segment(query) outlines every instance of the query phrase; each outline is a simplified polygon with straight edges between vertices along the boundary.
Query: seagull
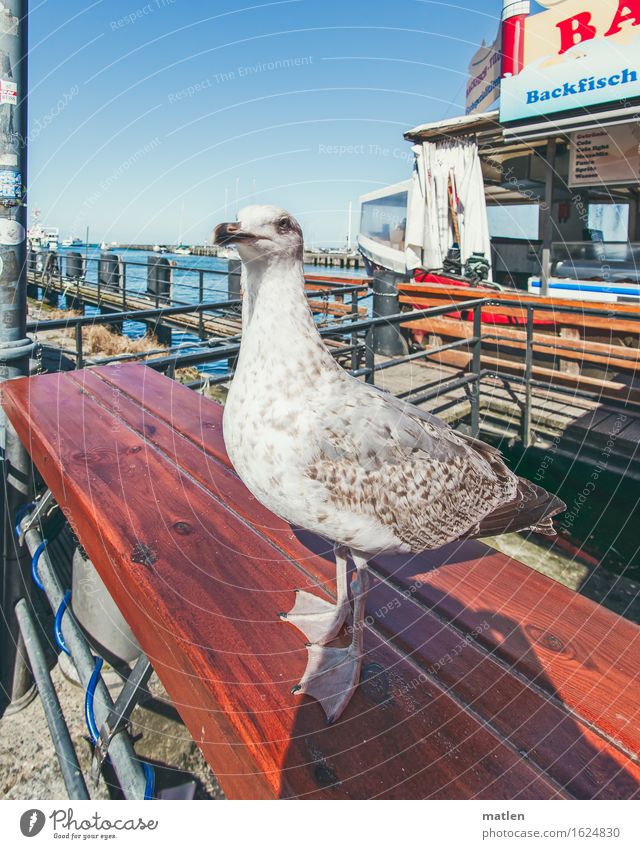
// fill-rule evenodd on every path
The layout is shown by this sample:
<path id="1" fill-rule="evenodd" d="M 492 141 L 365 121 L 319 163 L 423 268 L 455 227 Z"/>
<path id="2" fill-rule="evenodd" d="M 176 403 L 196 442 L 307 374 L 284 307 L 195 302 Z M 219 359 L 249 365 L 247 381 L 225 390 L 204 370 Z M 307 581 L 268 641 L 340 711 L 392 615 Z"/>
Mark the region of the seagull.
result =
<path id="1" fill-rule="evenodd" d="M 381 554 L 410 554 L 438 548 L 453 541 L 531 529 L 546 535 L 555 535 L 552 517 L 566 508 L 561 500 L 508 470 L 498 449 L 456 431 L 431 414 L 356 379 L 337 364 L 320 337 L 304 292 L 303 235 L 299 223 L 285 210 L 271 205 L 252 205 L 240 210 L 236 222 L 219 224 L 213 232 L 216 245 L 236 244 L 242 263 L 242 335 L 237 365 L 224 409 L 223 432 L 227 453 L 238 475 L 257 500 L 287 522 L 334 542 L 337 596 L 335 605 L 306 591 L 297 591 L 292 611 L 279 615 L 307 636 L 308 659 L 304 675 L 292 692 L 318 699 L 330 724 L 342 714 L 358 685 L 362 662 L 366 595 L 369 586 L 368 561 Z M 354 612 L 349 646 L 329 645 L 339 634 L 351 613 L 347 575 L 349 553 L 356 568 L 351 587 Z"/>

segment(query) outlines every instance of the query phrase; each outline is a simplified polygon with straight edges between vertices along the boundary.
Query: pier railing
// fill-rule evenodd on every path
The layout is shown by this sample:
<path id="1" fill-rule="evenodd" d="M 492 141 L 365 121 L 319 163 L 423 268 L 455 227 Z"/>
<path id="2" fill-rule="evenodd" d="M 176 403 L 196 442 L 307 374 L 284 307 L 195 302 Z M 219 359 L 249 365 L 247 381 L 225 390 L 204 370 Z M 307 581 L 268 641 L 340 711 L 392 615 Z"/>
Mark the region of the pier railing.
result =
<path id="1" fill-rule="evenodd" d="M 140 298 L 151 299 L 157 309 L 162 305 L 185 306 L 210 300 L 225 293 L 230 297 L 240 295 L 240 261 L 231 259 L 226 269 L 205 268 L 178 264 L 162 255 L 150 255 L 151 263 L 125 259 L 116 254 L 110 259 L 106 254 L 99 257 L 81 257 L 73 264 L 69 263 L 68 256 L 50 253 L 33 256 L 28 267 L 31 286 L 42 290 L 42 299 L 48 303 L 62 294 L 69 302 L 86 300 L 86 290 L 92 290 L 96 300 L 106 307 L 117 305 L 123 313 L 130 309 L 140 309 Z M 354 294 L 354 301 L 367 288 L 368 278 L 362 278 L 362 282 L 355 282 L 357 278 L 346 277 L 343 285 L 339 277 L 327 277 L 323 282 L 318 275 L 309 275 L 309 286 L 317 285 L 317 295 L 342 299 L 349 294 Z"/>
<path id="2" fill-rule="evenodd" d="M 544 389 L 586 400 L 602 400 L 597 392 L 538 378 L 534 375 L 533 350 L 548 349 L 557 355 L 572 349 L 558 338 L 550 337 L 548 344 L 534 336 L 534 312 L 557 313 L 558 307 L 539 298 L 517 302 L 526 316 L 524 340 L 524 369 L 522 374 L 514 374 L 501 368 L 482 368 L 482 348 L 484 343 L 508 343 L 493 325 L 482 324 L 482 310 L 502 305 L 495 297 L 477 298 L 380 317 L 360 317 L 358 309 L 367 281 L 361 285 L 332 285 L 331 296 L 351 299 L 350 306 L 330 324 L 318 327 L 320 334 L 326 339 L 332 355 L 354 376 L 374 385 L 378 373 L 416 361 L 427 361 L 447 352 L 461 350 L 470 353 L 469 364 L 454 374 L 402 392 L 399 396 L 414 404 L 422 404 L 464 388 L 469 402 L 471 433 L 478 436 L 480 430 L 480 396 L 484 379 L 499 379 L 508 388 L 519 386 L 524 388 L 524 398 L 521 404 L 520 438 L 526 448 L 532 443 L 532 394 L 535 389 Z M 79 368 L 88 363 L 95 365 L 134 360 L 146 361 L 149 366 L 173 377 L 180 369 L 193 368 L 202 371 L 197 379 L 188 381 L 187 385 L 194 389 L 228 383 L 232 379 L 234 366 L 240 347 L 240 332 L 226 336 L 206 336 L 203 316 L 240 311 L 241 301 L 238 297 L 189 303 L 172 301 L 151 309 L 128 309 L 105 314 L 31 322 L 27 327 L 30 332 L 73 328 L 75 332 L 75 347 L 65 351 Z M 157 324 L 188 313 L 199 315 L 199 340 L 115 356 L 87 358 L 83 349 L 82 328 L 96 324 L 111 325 L 130 320 Z M 454 341 L 392 357 L 377 357 L 376 332 L 378 328 L 400 327 L 411 322 L 461 313 L 473 314 L 473 333 Z M 562 313 L 604 319 L 615 318 L 610 310 L 582 305 L 562 306 Z M 190 268 L 198 277 L 198 294 L 203 293 L 202 274 L 229 275 L 228 271 Z M 442 412 L 456 403 L 450 397 L 431 410 L 436 413 Z M 617 399 L 607 398 L 607 404 L 623 407 L 635 401 L 625 398 Z M 633 364 L 638 358 L 632 354 L 626 356 L 623 348 L 616 358 Z M 640 333 L 640 314 L 626 313 L 624 318 L 637 323 Z M 326 295 L 326 290 L 307 291 L 309 298 Z"/>

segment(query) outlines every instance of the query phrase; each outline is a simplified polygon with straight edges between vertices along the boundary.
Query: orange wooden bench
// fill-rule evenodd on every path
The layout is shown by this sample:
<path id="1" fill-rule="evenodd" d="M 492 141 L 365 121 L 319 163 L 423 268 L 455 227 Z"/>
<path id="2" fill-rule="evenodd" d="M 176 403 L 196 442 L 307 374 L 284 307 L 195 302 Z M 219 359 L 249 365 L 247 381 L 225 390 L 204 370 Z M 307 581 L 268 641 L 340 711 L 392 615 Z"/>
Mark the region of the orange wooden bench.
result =
<path id="1" fill-rule="evenodd" d="M 331 597 L 335 572 L 330 544 L 279 521 L 254 500 L 231 469 L 223 444 L 220 406 L 142 365 L 118 365 L 17 380 L 3 386 L 3 406 L 45 481 L 64 511 L 229 798 L 461 798 L 502 799 L 593 798 L 626 799 L 640 796 L 640 695 L 637 663 L 640 629 L 558 584 L 477 542 L 458 544 L 417 557 L 381 559 L 372 564 L 362 685 L 340 721 L 328 728 L 318 702 L 289 693 L 306 665 L 304 637 L 276 615 L 292 606 L 294 588 L 304 587 Z"/>

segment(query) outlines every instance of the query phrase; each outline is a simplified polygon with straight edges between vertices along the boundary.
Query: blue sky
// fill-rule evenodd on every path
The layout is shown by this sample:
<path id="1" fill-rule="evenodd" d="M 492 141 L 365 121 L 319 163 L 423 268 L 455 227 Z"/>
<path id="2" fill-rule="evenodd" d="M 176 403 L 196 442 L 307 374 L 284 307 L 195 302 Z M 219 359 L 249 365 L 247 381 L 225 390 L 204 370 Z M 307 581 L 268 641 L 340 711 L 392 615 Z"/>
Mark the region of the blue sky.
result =
<path id="1" fill-rule="evenodd" d="M 30 22 L 30 206 L 41 208 L 43 223 L 60 228 L 63 235 L 82 235 L 89 224 L 92 240 L 202 242 L 225 216 L 225 189 L 228 198 L 227 217 L 234 217 L 236 203 L 274 203 L 289 209 L 303 222 L 308 242 L 337 245 L 345 241 L 348 201 L 353 201 L 355 230 L 359 195 L 410 175 L 411 153 L 402 133 L 417 124 L 463 113 L 468 61 L 481 41 L 495 36 L 502 0 L 460 0 L 460 4 L 403 0 L 390 3 L 326 0 L 286 0 L 271 3 L 189 0 L 32 0 Z"/>

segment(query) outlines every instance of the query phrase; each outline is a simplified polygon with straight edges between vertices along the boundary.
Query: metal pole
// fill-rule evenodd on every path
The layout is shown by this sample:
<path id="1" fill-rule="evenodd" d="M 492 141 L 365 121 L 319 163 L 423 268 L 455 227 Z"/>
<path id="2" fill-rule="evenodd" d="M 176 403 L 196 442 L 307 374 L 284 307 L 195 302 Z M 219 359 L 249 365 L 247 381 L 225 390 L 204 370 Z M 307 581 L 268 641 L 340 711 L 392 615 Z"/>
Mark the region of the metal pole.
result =
<path id="1" fill-rule="evenodd" d="M 0 107 L 0 152 L 3 179 L 0 183 L 0 347 L 0 382 L 28 374 L 30 357 L 35 346 L 26 335 L 26 244 L 27 90 L 27 0 L 6 0 L 3 26 L 0 35 L 0 71 L 4 85 L 10 88 Z M 0 411 L 0 450 L 3 466 L 3 547 L 1 593 L 2 614 L 0 648 L 0 674 L 3 700 L 11 702 L 9 710 L 19 710 L 35 693 L 15 612 L 15 605 L 28 591 L 29 560 L 27 552 L 18 550 L 13 527 L 16 508 L 30 500 L 30 466 L 29 457 L 4 414 Z"/>
<path id="2" fill-rule="evenodd" d="M 229 299 L 241 298 L 241 270 L 242 264 L 240 260 L 234 259 L 228 260 L 228 284 L 227 295 Z"/>
<path id="3" fill-rule="evenodd" d="M 527 448 L 531 446 L 531 418 L 532 388 L 531 384 L 533 367 L 533 308 L 528 305 L 527 312 L 525 366 L 525 402 L 522 420 L 522 439 L 524 447 Z"/>
<path id="4" fill-rule="evenodd" d="M 87 788 L 58 698 L 50 676 L 48 662 L 38 635 L 38 630 L 34 619 L 26 601 L 21 598 L 16 607 L 16 612 L 31 666 L 36 680 L 49 730 L 67 791 L 70 799 L 90 799 Z"/>
<path id="5" fill-rule="evenodd" d="M 545 201 L 541 275 L 541 293 L 544 298 L 549 296 L 549 281 L 551 274 L 553 231 L 553 194 L 556 158 L 556 139 L 553 135 L 547 142 L 546 163 L 547 167 L 545 189 Z"/>
<path id="6" fill-rule="evenodd" d="M 374 318 L 394 316 L 400 312 L 399 296 L 397 286 L 398 277 L 395 273 L 388 271 L 377 271 L 374 275 L 372 284 L 373 296 L 373 314 Z M 386 356 L 402 356 L 408 352 L 408 345 L 399 327 L 391 324 L 383 323 L 372 329 L 372 346 L 375 353 Z"/>
<path id="7" fill-rule="evenodd" d="M 201 269 L 199 272 L 198 296 L 200 308 L 204 301 L 204 273 Z M 199 336 L 200 340 L 204 340 L 205 336 L 204 329 L 204 319 L 202 307 L 198 313 L 198 318 Z"/>
<path id="8" fill-rule="evenodd" d="M 136 755 L 129 735 L 117 734 L 112 740 L 109 750 L 113 766 L 126 799 L 143 799 L 145 794 L 146 780 L 141 762 Z M 95 659 L 84 634 L 71 611 L 62 618 L 61 630 L 84 690 L 86 691 L 95 668 Z M 45 548 L 40 557 L 39 574 L 52 610 L 58 611 L 65 594 L 62 585 L 49 560 L 48 554 Z M 98 730 L 107 721 L 114 707 L 114 703 L 103 679 L 99 678 L 95 691 L 94 704 L 94 713 Z M 36 528 L 29 528 L 25 534 L 25 548 L 33 555 L 43 541 L 41 534 Z"/>
<path id="9" fill-rule="evenodd" d="M 474 378 L 471 389 L 471 425 L 472 435 L 474 438 L 478 437 L 480 430 L 479 417 L 480 401 L 481 361 L 482 339 L 482 308 L 479 304 L 474 309 L 474 333 L 475 341 L 473 346 L 472 365 L 472 371 Z"/>
<path id="10" fill-rule="evenodd" d="M 357 371 L 359 367 L 360 353 L 358 346 L 358 338 L 357 333 L 352 333 L 350 342 L 352 347 L 351 360 L 351 367 L 352 373 Z M 353 321 L 358 320 L 358 301 L 357 292 L 355 289 L 351 294 L 351 316 Z"/>

